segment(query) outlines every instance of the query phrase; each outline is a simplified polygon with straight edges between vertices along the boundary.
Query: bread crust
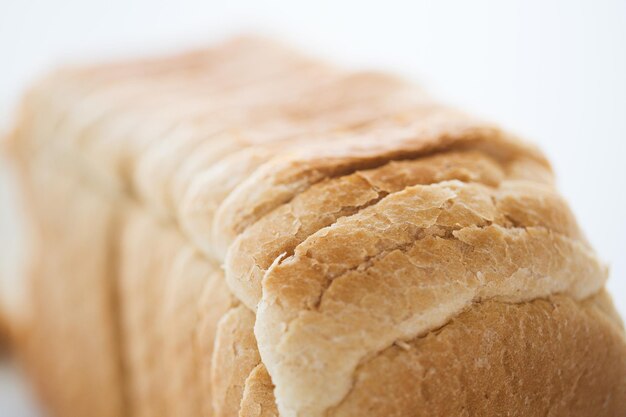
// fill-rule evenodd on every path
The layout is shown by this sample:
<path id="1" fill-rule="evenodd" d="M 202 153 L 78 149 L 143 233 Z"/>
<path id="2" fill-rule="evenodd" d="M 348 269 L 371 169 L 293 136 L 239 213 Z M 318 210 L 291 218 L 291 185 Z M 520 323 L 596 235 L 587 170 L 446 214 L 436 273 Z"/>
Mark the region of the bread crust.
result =
<path id="1" fill-rule="evenodd" d="M 360 361 L 399 340 L 410 339 L 442 324 L 476 300 L 495 299 L 518 303 L 558 292 L 582 299 L 598 291 L 606 280 L 607 270 L 586 245 L 569 236 L 554 232 L 547 223 L 536 226 L 509 222 L 507 208 L 500 203 L 498 192 L 481 185 L 451 181 L 437 184 L 412 186 L 384 198 L 380 202 L 311 235 L 295 249 L 294 255 L 274 264 L 263 278 L 263 296 L 258 308 L 255 332 L 263 360 L 275 383 L 279 410 L 286 415 L 321 415 L 347 392 L 354 370 Z"/>
<path id="2" fill-rule="evenodd" d="M 261 297 L 261 279 L 276 258 L 284 254 L 292 254 L 296 246 L 309 236 L 324 227 L 331 225 L 340 218 L 355 214 L 360 210 L 376 203 L 389 194 L 403 190 L 407 186 L 435 183 L 455 179 L 465 182 L 476 182 L 496 187 L 506 176 L 505 167 L 493 159 L 477 152 L 464 151 L 444 153 L 414 160 L 392 162 L 381 167 L 357 172 L 353 174 L 323 181 L 298 195 L 291 201 L 275 209 L 241 234 L 230 247 L 225 260 L 226 276 L 233 291 L 250 308 L 255 309 Z"/>
<path id="3" fill-rule="evenodd" d="M 435 332 L 400 345 L 395 345 L 360 365 L 349 394 L 341 403 L 327 412 L 328 416 L 353 416 L 367 410 L 369 415 L 384 416 L 488 416 L 621 416 L 626 408 L 626 392 L 624 344 L 623 334 L 615 331 L 595 304 L 595 295 L 579 304 L 566 296 L 559 295 L 518 304 L 489 301 L 475 305 Z"/>
<path id="4" fill-rule="evenodd" d="M 604 290 L 579 302 L 561 295 L 519 303 L 507 303 L 494 300 L 476 303 L 441 327 L 415 339 L 396 343 L 360 364 L 354 377 L 350 391 L 343 401 L 326 412 L 327 416 L 350 416 L 363 413 L 374 416 L 501 416 L 587 416 L 591 415 L 620 416 L 626 404 L 626 382 L 623 377 L 626 367 L 624 338 L 621 322 Z M 277 416 L 271 379 L 262 364 L 252 372 L 247 382 L 240 416 Z"/>
<path id="5" fill-rule="evenodd" d="M 217 211 L 213 226 L 213 247 L 222 259 L 233 240 L 249 226 L 274 209 L 325 178 L 346 175 L 358 170 L 380 166 L 391 160 L 413 159 L 435 152 L 452 148 L 472 147 L 507 159 L 521 153 L 542 163 L 544 159 L 536 150 L 521 143 L 494 127 L 471 119 L 465 115 L 448 109 L 436 108 L 418 109 L 406 117 L 412 122 L 385 126 L 361 133 L 347 135 L 334 141 L 330 147 L 323 142 L 315 141 L 309 146 L 302 146 L 296 151 L 283 157 L 278 156 L 257 170 L 228 195 Z"/>

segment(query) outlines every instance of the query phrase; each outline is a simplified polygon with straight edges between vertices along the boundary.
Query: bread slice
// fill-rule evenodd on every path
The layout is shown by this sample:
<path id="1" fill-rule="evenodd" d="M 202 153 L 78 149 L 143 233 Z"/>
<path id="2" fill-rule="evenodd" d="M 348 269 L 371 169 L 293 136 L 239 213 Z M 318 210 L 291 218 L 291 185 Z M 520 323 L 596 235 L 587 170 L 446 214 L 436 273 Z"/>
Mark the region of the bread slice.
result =
<path id="1" fill-rule="evenodd" d="M 114 283 L 116 265 L 111 261 L 116 258 L 119 248 L 117 244 L 118 218 L 114 205 L 122 205 L 118 194 L 88 174 L 75 175 L 83 167 L 60 162 L 43 154 L 33 155 L 25 173 L 30 195 L 28 207 L 36 240 L 29 250 L 31 257 L 27 270 L 29 282 L 26 283 L 28 306 L 27 313 L 19 325 L 20 330 L 15 342 L 18 356 L 24 359 L 26 368 L 32 374 L 44 402 L 49 404 L 51 410 L 59 414 L 105 416 L 121 414 L 126 407 L 123 392 L 122 360 L 119 350 L 118 304 Z M 101 191 L 89 188 L 92 180 L 101 185 Z M 67 204 L 55 204 L 64 200 Z"/>

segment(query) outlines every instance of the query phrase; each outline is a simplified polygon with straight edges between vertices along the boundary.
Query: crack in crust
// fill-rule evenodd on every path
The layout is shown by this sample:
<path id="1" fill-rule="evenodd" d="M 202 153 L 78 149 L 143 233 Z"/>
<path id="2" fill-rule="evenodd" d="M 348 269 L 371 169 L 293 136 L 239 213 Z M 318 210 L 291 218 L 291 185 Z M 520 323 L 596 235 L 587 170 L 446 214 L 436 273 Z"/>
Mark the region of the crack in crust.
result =
<path id="1" fill-rule="evenodd" d="M 289 203 L 279 207 L 263 217 L 238 237 L 229 249 L 225 262 L 226 277 L 232 290 L 249 308 L 254 309 L 261 297 L 261 280 L 264 273 L 279 255 L 291 257 L 296 247 L 312 234 L 322 228 L 331 226 L 342 218 L 351 216 L 366 208 L 377 204 L 388 195 L 402 191 L 405 187 L 420 184 L 428 184 L 455 179 L 466 182 L 477 182 L 496 187 L 502 180 L 504 175 L 503 169 L 493 159 L 476 152 L 466 151 L 440 154 L 415 160 L 401 161 L 392 161 L 379 168 L 357 172 L 347 176 L 325 180 L 298 195 Z"/>
<path id="2" fill-rule="evenodd" d="M 229 194 L 217 211 L 213 224 L 213 247 L 220 259 L 224 258 L 227 250 L 236 237 L 252 224 L 282 204 L 288 203 L 297 195 L 324 179 L 348 175 L 358 170 L 375 168 L 394 160 L 404 160 L 420 158 L 435 153 L 466 149 L 474 149 L 502 160 L 508 160 L 523 155 L 547 167 L 547 162 L 535 149 L 523 144 L 495 127 L 477 123 L 461 113 L 442 108 L 434 112 L 414 113 L 412 121 L 398 123 L 336 140 L 331 146 L 314 140 L 309 146 L 302 145 L 290 155 L 276 157 L 261 167 Z"/>
<path id="3" fill-rule="evenodd" d="M 408 187 L 385 198 L 378 201 L 381 205 L 373 204 L 365 206 L 353 214 L 340 217 L 337 221 L 310 235 L 294 248 L 291 255 L 287 254 L 281 258 L 277 265 L 300 262 L 304 257 L 315 264 L 324 264 L 323 268 L 328 268 L 328 263 L 325 259 L 319 260 L 314 256 L 313 247 L 323 244 L 318 241 L 329 238 L 329 234 L 345 237 L 351 228 L 357 229 L 364 224 L 369 228 L 371 223 L 383 219 L 374 227 L 382 230 L 380 236 L 393 234 L 393 228 L 399 226 L 403 235 L 399 244 L 390 239 L 392 245 L 374 254 L 357 259 L 354 264 L 338 272 L 331 268 L 324 271 L 329 283 L 354 271 L 365 272 L 378 260 L 395 251 L 408 252 L 419 240 L 435 237 L 442 239 L 462 241 L 457 236 L 459 232 L 476 228 L 484 229 L 493 225 L 501 226 L 507 230 L 522 229 L 526 231 L 530 228 L 563 235 L 563 239 L 573 238 L 578 244 L 579 233 L 575 223 L 566 224 L 552 224 L 549 219 L 538 219 L 528 215 L 524 218 L 504 211 L 511 208 L 509 197 L 506 192 L 500 193 L 480 184 L 464 183 L 455 180 L 440 182 L 421 187 Z M 389 204 L 391 199 L 401 200 L 403 196 L 397 194 L 413 190 L 425 194 L 418 199 L 427 202 L 427 206 L 418 208 L 423 212 L 416 214 L 418 218 L 424 213 L 423 222 L 410 222 L 405 224 L 398 218 L 387 218 L 384 210 L 397 208 L 393 203 Z M 524 201 L 515 201 L 514 204 L 524 204 L 527 211 L 537 205 L 532 202 L 542 202 L 546 195 L 537 195 L 538 189 L 522 189 Z M 562 223 L 562 217 L 568 217 L 567 207 L 557 216 Z M 374 250 L 380 250 L 383 243 L 378 243 Z M 319 305 L 320 301 L 315 301 L 312 305 Z M 417 210 L 414 204 L 410 210 Z M 508 206 L 500 202 L 504 199 Z M 471 248 L 468 243 L 466 252 Z M 386 203 L 390 207 L 383 207 Z"/>

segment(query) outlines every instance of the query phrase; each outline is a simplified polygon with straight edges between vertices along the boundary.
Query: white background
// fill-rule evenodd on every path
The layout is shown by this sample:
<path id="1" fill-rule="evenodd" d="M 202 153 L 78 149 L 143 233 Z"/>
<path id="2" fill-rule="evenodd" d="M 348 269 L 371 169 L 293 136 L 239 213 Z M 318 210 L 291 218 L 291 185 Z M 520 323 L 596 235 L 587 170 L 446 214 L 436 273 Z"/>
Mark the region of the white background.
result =
<path id="1" fill-rule="evenodd" d="M 609 287 L 622 314 L 626 316 L 626 85 L 626 1 L 483 1 L 388 1 L 373 3 L 362 1 L 212 1 L 113 0 L 93 2 L 82 0 L 0 0 L 0 120 L 8 127 L 11 112 L 21 91 L 33 78 L 56 65 L 76 60 L 168 51 L 208 44 L 235 32 L 258 32 L 271 35 L 318 55 L 354 68 L 373 67 L 396 71 L 417 80 L 442 99 L 497 122 L 541 146 L 553 162 L 561 188 L 599 254 L 612 266 Z M 0 215 L 9 203 L 0 186 Z M 2 234 L 15 233 L 5 218 Z"/>

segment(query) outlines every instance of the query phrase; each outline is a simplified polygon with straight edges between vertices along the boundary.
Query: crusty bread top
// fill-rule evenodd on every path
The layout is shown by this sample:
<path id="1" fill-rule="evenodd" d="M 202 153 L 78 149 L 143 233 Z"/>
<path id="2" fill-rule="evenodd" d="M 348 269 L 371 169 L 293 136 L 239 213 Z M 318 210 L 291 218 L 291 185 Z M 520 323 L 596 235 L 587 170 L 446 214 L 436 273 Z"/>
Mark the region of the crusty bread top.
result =
<path id="1" fill-rule="evenodd" d="M 255 308 L 261 297 L 261 279 L 274 260 L 284 254 L 291 254 L 297 246 L 309 236 L 326 226 L 330 226 L 340 218 L 355 214 L 360 210 L 376 203 L 388 195 L 400 191 L 409 186 L 420 184 L 431 184 L 454 179 L 465 182 L 480 183 L 493 187 L 498 186 L 507 176 L 505 169 L 492 158 L 476 151 L 456 151 L 432 155 L 420 159 L 391 162 L 378 168 L 358 171 L 353 174 L 325 180 L 315 185 L 269 213 L 243 232 L 230 247 L 225 263 L 229 284 L 237 296 L 251 308 Z M 562 201 L 548 192 L 545 187 L 537 187 L 546 197 L 544 203 L 534 196 L 528 204 L 554 204 L 559 211 L 556 215 L 565 217 L 561 226 L 555 218 L 551 220 L 560 230 L 565 228 L 572 233 L 578 234 L 574 220 Z M 522 181 L 515 183 L 518 188 L 524 188 Z"/>
<path id="2" fill-rule="evenodd" d="M 349 74 L 264 41 L 240 39 L 217 48 L 172 59 L 63 71 L 43 81 L 27 98 L 23 114 L 32 141 L 15 145 L 29 152 L 55 152 L 71 163 L 81 163 L 156 213 L 176 222 L 191 242 L 207 256 L 224 265 L 228 287 L 242 304 L 236 308 L 252 319 L 263 366 L 252 362 L 243 407 L 266 402 L 267 374 L 274 385 L 276 405 L 282 416 L 323 416 L 347 398 L 360 365 L 397 344 L 423 336 L 453 319 L 478 301 L 519 303 L 560 294 L 579 301 L 601 291 L 608 273 L 583 236 L 565 202 L 556 192 L 549 164 L 538 150 L 497 127 L 442 105 L 404 80 L 374 73 Z M 242 324 L 234 311 L 225 317 L 223 326 Z M 56 131 L 53 142 L 46 132 Z"/>
<path id="3" fill-rule="evenodd" d="M 606 270 L 587 246 L 569 234 L 556 232 L 545 217 L 534 219 L 514 216 L 519 204 L 514 195 L 519 194 L 536 207 L 542 206 L 541 188 L 508 184 L 496 192 L 482 185 L 450 181 L 431 185 L 416 185 L 386 197 L 379 202 L 314 233 L 296 248 L 292 256 L 275 263 L 263 277 L 263 295 L 258 308 L 255 330 L 262 356 L 275 384 L 279 409 L 287 415 L 321 415 L 325 409 L 341 400 L 351 385 L 352 375 L 360 361 L 401 340 L 409 340 L 441 325 L 477 300 L 495 299 L 514 303 L 563 292 L 579 300 L 599 290 L 605 281 Z"/>

